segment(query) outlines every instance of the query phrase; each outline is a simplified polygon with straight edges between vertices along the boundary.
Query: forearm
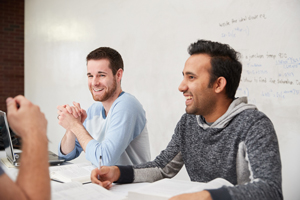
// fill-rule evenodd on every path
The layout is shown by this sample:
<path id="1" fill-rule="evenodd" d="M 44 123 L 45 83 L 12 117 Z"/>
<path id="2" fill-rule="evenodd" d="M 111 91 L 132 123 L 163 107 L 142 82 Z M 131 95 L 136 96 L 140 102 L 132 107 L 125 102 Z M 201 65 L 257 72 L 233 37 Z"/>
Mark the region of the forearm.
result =
<path id="1" fill-rule="evenodd" d="M 90 140 L 91 141 L 93 138 L 91 136 L 86 130 L 82 124 L 78 123 L 74 123 L 74 126 L 69 130 L 75 135 L 77 139 L 84 151 L 86 151 L 86 147 Z"/>
<path id="2" fill-rule="evenodd" d="M 75 147 L 75 142 L 76 136 L 69 130 L 67 130 L 61 142 L 60 150 L 64 155 L 65 153 L 65 155 L 70 153 Z"/>
<path id="3" fill-rule="evenodd" d="M 177 125 L 175 132 L 175 134 L 173 134 L 172 139 L 169 143 L 166 149 L 161 152 L 160 155 L 157 156 L 154 161 L 134 166 L 133 165 L 134 173 L 134 182 L 151 182 L 159 180 L 163 178 L 171 178 L 175 176 L 180 170 L 182 167 L 184 163 L 182 158 L 182 154 L 180 150 L 180 146 L 176 144 L 180 144 L 180 136 L 179 131 Z"/>
<path id="4" fill-rule="evenodd" d="M 144 164 L 132 166 L 118 166 L 118 167 L 120 171 L 120 176 L 116 183 L 120 183 L 143 182 L 153 182 L 159 180 L 163 178 L 171 178 L 173 177 L 179 172 L 183 165 L 183 162 L 182 157 L 180 152 L 171 159 L 168 161 L 165 159 L 167 150 L 164 150 L 154 161 L 148 162 Z M 161 164 L 164 163 L 166 164 Z"/>
<path id="5" fill-rule="evenodd" d="M 35 133 L 31 132 L 30 136 L 22 138 L 22 154 L 19 173 L 16 183 L 21 189 L 29 199 L 50 199 L 50 179 L 49 174 L 48 151 L 48 141 L 46 135 L 42 133 Z"/>

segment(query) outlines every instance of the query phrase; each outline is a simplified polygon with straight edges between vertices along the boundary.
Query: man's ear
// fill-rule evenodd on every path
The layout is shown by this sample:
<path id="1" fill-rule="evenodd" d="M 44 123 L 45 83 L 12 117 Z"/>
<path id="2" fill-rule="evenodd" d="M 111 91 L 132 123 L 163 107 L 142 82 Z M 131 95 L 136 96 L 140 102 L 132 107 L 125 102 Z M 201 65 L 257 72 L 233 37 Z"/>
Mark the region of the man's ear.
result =
<path id="1" fill-rule="evenodd" d="M 227 83 L 226 79 L 224 77 L 220 77 L 215 81 L 215 85 L 214 89 L 215 87 L 215 92 L 218 93 L 225 92 L 225 87 Z"/>
<path id="2" fill-rule="evenodd" d="M 116 72 L 116 78 L 118 82 L 122 82 L 121 81 L 123 74 L 123 70 L 121 68 L 117 70 L 119 71 Z"/>

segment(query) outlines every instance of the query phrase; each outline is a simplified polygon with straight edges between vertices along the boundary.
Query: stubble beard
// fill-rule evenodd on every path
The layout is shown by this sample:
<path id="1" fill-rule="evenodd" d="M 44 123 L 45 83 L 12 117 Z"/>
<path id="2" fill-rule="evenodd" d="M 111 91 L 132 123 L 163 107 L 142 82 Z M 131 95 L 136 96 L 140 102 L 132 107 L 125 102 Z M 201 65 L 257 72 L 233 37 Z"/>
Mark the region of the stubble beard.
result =
<path id="1" fill-rule="evenodd" d="M 112 96 L 114 95 L 117 89 L 117 85 L 115 77 L 112 85 L 110 88 L 109 87 L 107 92 L 101 96 L 94 96 L 93 91 L 92 94 L 93 98 L 95 101 L 99 101 L 102 102 L 107 100 Z"/>

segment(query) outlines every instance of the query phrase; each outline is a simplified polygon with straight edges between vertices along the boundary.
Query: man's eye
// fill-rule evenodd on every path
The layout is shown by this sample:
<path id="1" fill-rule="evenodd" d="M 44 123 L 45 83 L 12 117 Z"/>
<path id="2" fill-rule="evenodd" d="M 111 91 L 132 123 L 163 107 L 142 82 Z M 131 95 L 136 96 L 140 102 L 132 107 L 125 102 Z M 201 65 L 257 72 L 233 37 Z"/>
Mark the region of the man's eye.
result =
<path id="1" fill-rule="evenodd" d="M 194 79 L 194 76 L 189 76 L 189 79 Z"/>

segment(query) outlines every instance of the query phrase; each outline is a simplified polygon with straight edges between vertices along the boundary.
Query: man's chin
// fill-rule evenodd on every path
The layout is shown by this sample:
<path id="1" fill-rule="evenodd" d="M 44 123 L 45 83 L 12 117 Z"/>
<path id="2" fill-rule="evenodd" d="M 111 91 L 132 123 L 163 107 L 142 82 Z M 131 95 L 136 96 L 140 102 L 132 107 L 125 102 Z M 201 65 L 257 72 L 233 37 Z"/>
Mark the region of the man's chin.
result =
<path id="1" fill-rule="evenodd" d="M 97 101 L 102 102 L 103 100 L 103 98 L 95 96 L 93 96 L 94 101 Z"/>
<path id="2" fill-rule="evenodd" d="M 190 109 L 186 107 L 185 111 L 186 111 L 187 114 L 196 115 L 197 115 L 197 111 L 192 109 Z"/>

